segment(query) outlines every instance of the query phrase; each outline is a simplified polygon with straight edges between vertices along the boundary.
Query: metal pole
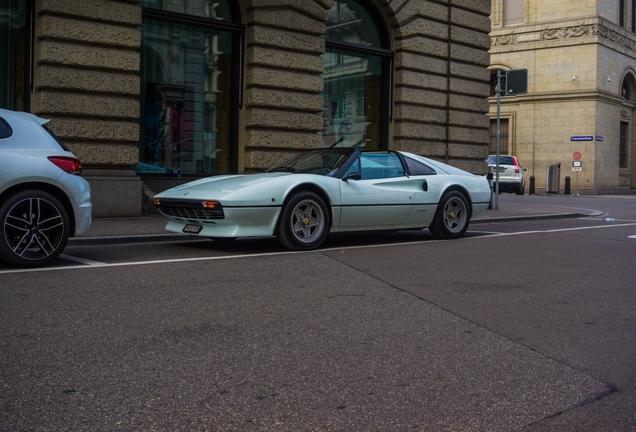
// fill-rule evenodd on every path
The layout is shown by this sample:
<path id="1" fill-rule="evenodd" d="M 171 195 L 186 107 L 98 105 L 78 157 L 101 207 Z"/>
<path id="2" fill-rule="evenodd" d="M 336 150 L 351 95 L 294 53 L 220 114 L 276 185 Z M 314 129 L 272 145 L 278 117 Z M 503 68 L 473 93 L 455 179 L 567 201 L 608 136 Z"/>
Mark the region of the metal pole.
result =
<path id="1" fill-rule="evenodd" d="M 499 191 L 499 166 L 500 144 L 500 111 L 501 89 L 501 70 L 497 70 L 497 124 L 496 147 L 496 159 L 495 182 L 495 205 L 494 209 L 498 211 Z"/>
<path id="2" fill-rule="evenodd" d="M 578 188 L 578 181 L 579 173 L 577 170 L 576 175 L 576 189 L 575 196 L 580 196 Z"/>

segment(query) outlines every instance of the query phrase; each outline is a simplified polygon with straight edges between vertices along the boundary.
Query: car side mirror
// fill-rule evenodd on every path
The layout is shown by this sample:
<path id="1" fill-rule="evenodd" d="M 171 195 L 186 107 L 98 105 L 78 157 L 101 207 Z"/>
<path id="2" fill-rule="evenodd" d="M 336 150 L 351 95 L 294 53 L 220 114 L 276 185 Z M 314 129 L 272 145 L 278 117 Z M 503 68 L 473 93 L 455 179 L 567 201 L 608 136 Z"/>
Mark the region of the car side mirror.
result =
<path id="1" fill-rule="evenodd" d="M 343 179 L 344 181 L 355 180 L 361 180 L 361 174 L 358 172 L 352 172 Z"/>
<path id="2" fill-rule="evenodd" d="M 527 172 L 528 170 L 528 168 L 523 168 L 522 170 L 523 172 Z"/>

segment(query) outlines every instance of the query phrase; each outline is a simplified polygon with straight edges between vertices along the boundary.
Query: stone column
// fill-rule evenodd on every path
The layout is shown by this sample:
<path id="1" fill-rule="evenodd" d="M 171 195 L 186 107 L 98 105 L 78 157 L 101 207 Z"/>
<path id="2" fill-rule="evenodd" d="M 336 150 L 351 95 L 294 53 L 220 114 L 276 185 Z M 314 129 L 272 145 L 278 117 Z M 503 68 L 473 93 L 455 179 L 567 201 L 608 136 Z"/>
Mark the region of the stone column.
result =
<path id="1" fill-rule="evenodd" d="M 139 103 L 137 99 L 140 89 L 139 77 L 135 75 L 139 70 L 139 59 L 141 11 L 137 0 L 37 0 L 34 89 L 32 102 L 33 112 L 42 117 L 51 119 L 50 127 L 83 163 L 85 177 L 91 184 L 93 193 L 94 217 L 132 216 L 141 214 L 141 183 L 133 168 L 138 161 L 138 151 L 135 145 L 139 138 Z"/>
<path id="2" fill-rule="evenodd" d="M 324 67 L 321 55 L 326 51 L 323 37 L 328 10 L 333 6 L 333 0 L 247 0 L 245 81 L 244 114 L 244 160 L 241 164 L 247 172 L 258 171 L 271 166 L 301 149 L 319 148 L 322 144 L 318 131 L 322 130 L 323 120 L 320 114 L 323 108 L 321 93 L 323 89 L 322 74 Z"/>
<path id="3" fill-rule="evenodd" d="M 404 2 L 391 2 L 383 0 L 385 13 L 389 18 L 395 41 L 394 115 L 392 147 L 434 158 L 477 174 L 485 174 L 487 169 L 485 161 L 488 153 L 488 116 L 489 73 L 487 69 L 489 62 L 490 0 L 454 0 L 446 2 L 437 2 L 425 0 L 408 0 Z"/>

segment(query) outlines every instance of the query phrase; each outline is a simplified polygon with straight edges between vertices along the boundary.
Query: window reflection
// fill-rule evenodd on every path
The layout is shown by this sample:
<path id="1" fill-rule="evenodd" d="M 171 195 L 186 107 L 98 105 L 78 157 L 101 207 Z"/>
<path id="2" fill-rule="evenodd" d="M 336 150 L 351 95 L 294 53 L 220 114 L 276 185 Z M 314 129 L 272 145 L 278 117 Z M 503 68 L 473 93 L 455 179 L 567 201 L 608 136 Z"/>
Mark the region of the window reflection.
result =
<path id="1" fill-rule="evenodd" d="M 380 37 L 375 24 L 368 12 L 357 2 L 349 0 L 336 0 L 333 8 L 329 11 L 325 38 L 379 48 L 381 47 Z"/>
<path id="2" fill-rule="evenodd" d="M 142 97 L 143 105 L 142 138 L 139 145 L 140 161 L 137 167 L 137 172 L 156 173 L 173 172 L 211 174 L 230 172 L 230 133 L 229 129 L 231 74 L 231 58 L 232 36 L 227 32 L 144 19 L 142 33 Z"/>
<path id="3" fill-rule="evenodd" d="M 0 82 L 0 108 L 20 110 L 25 110 L 24 99 L 25 89 L 24 76 L 26 41 L 26 2 L 15 0 L 1 0 L 0 5 Z"/>
<path id="4" fill-rule="evenodd" d="M 354 147 L 361 149 L 379 149 L 380 143 L 379 125 L 381 98 L 381 57 L 366 54 L 362 54 L 334 49 L 327 49 L 327 53 L 323 56 L 325 65 L 323 99 L 323 129 L 321 134 L 323 138 L 323 146 Z"/>
<path id="5" fill-rule="evenodd" d="M 354 0 L 336 0 L 334 6 L 329 12 L 325 37 L 327 41 L 326 51 L 323 57 L 324 62 L 323 117 L 323 128 L 320 133 L 324 147 L 354 147 L 360 149 L 380 149 L 381 143 L 382 72 L 383 68 L 382 58 L 370 52 L 369 48 L 381 48 L 381 38 L 375 23 L 368 11 Z M 334 46 L 335 41 L 360 46 L 353 49 Z"/>
<path id="6" fill-rule="evenodd" d="M 141 0 L 141 6 L 156 9 L 190 15 L 226 21 L 231 21 L 231 14 L 227 2 L 223 0 Z"/>

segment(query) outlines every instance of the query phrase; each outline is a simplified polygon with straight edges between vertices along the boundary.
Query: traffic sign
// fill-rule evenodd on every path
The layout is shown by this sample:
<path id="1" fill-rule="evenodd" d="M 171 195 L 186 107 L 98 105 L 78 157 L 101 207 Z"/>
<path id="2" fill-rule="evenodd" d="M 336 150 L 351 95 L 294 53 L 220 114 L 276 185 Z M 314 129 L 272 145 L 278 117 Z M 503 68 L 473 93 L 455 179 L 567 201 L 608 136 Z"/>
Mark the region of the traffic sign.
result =
<path id="1" fill-rule="evenodd" d="M 581 152 L 577 151 L 573 153 L 573 159 L 577 161 L 580 160 L 581 160 L 582 156 Z"/>
<path id="2" fill-rule="evenodd" d="M 505 95 L 512 96 L 512 95 L 527 94 L 528 90 L 528 69 L 516 69 L 514 70 L 510 70 L 506 72 L 506 88 Z"/>

